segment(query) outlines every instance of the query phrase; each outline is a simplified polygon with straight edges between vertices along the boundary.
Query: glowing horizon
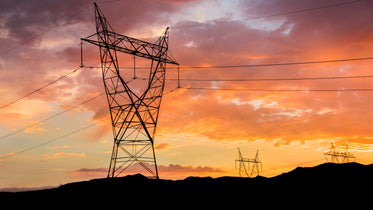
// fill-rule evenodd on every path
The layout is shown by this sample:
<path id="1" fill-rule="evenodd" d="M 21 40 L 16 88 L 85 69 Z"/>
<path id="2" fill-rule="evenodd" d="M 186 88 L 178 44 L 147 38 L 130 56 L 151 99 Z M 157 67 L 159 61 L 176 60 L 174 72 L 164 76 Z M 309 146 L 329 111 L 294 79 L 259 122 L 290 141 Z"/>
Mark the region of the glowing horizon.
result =
<path id="1" fill-rule="evenodd" d="M 267 66 L 251 68 L 231 68 L 181 69 L 181 79 L 200 79 L 195 81 L 181 80 L 181 87 L 203 87 L 199 89 L 177 88 L 177 80 L 167 80 L 161 107 L 155 141 L 156 154 L 160 178 L 179 179 L 189 176 L 238 176 L 238 171 L 233 168 L 239 146 L 244 157 L 253 158 L 257 149 L 263 165 L 262 176 L 272 176 L 288 171 L 297 166 L 313 166 L 325 162 L 324 155 L 332 141 L 340 151 L 347 144 L 359 163 L 367 164 L 373 161 L 372 99 L 373 92 L 368 91 L 300 92 L 204 90 L 203 88 L 225 89 L 364 89 L 373 88 L 369 78 L 330 79 L 290 81 L 228 81 L 257 78 L 292 78 L 337 77 L 369 75 L 373 64 L 371 60 L 282 66 Z M 296 2 L 272 0 L 259 1 L 161 0 L 157 1 L 142 0 L 129 2 L 119 1 L 100 5 L 113 28 L 119 33 L 136 38 L 155 40 L 166 26 L 170 26 L 169 50 L 181 66 L 207 66 L 283 63 L 372 57 L 373 39 L 373 30 L 369 22 L 373 2 L 361 1 L 333 7 L 321 0 L 313 1 L 300 0 Z M 62 184 L 83 179 L 106 177 L 113 143 L 108 107 L 105 99 L 100 68 L 88 68 L 100 66 L 98 48 L 84 44 L 84 63 L 87 67 L 75 72 L 53 84 L 0 110 L 0 136 L 4 136 L 23 128 L 27 128 L 15 134 L 0 140 L 0 188 L 13 187 L 37 187 Z M 80 64 L 80 38 L 95 31 L 92 6 L 85 1 L 56 1 L 42 4 L 37 0 L 18 3 L 5 0 L 0 5 L 0 44 L 0 106 L 20 97 L 77 68 Z M 120 67 L 133 67 L 133 57 L 119 56 Z M 95 123 L 92 127 L 47 144 L 43 143 Z M 120 69 L 127 80 L 133 78 L 133 69 Z M 177 72 L 175 68 L 169 68 L 166 78 L 176 78 Z M 40 144 L 41 146 L 10 158 L 5 157 Z M 139 78 L 148 76 L 147 70 L 139 68 L 136 73 Z M 139 79 L 130 82 L 135 87 L 141 88 Z M 302 12 L 290 12 L 322 7 L 326 8 Z M 64 113 L 43 122 L 43 120 L 62 112 Z M 141 66 L 142 62 L 139 58 L 135 65 Z M 208 81 L 214 79 L 222 81 Z"/>

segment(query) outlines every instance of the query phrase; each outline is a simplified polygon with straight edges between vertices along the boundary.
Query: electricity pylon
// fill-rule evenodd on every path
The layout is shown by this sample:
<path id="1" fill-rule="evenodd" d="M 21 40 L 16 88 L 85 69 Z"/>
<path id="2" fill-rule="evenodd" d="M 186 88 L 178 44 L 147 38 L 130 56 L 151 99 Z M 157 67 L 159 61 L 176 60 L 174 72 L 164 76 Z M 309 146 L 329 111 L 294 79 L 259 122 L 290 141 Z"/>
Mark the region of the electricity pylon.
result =
<path id="1" fill-rule="evenodd" d="M 350 162 L 350 159 L 355 159 L 356 157 L 351 154 L 348 150 L 348 145 L 346 145 L 345 150 L 344 152 L 340 152 L 336 151 L 335 147 L 333 143 L 331 143 L 330 151 L 329 151 L 325 153 L 324 152 L 324 156 L 327 161 L 327 162 L 338 163 L 346 163 Z"/>
<path id="2" fill-rule="evenodd" d="M 260 175 L 260 171 L 262 170 L 262 164 L 260 160 L 259 162 L 258 149 L 257 151 L 254 159 L 244 158 L 243 157 L 239 148 L 238 149 L 238 159 L 235 160 L 235 167 L 237 170 L 237 161 L 239 165 L 239 175 L 242 177 L 246 176 L 247 177 L 252 177 Z M 252 165 L 251 168 L 251 172 L 250 169 L 250 165 Z M 260 170 L 259 167 L 259 163 L 260 165 Z"/>
<path id="3" fill-rule="evenodd" d="M 133 38 L 114 32 L 114 31 L 98 6 L 94 3 L 96 27 L 96 33 L 85 38 L 80 39 L 99 47 L 103 80 L 110 112 L 114 139 L 114 143 L 108 173 L 108 177 L 117 177 L 130 166 L 137 163 L 149 173 L 151 177 L 158 179 L 158 172 L 154 150 L 154 140 L 159 111 L 165 83 L 166 63 L 178 65 L 174 58 L 168 55 L 168 27 L 155 44 Z M 120 73 L 117 52 L 120 52 L 147 59 L 151 61 L 149 77 L 146 81 L 146 89 L 142 92 L 138 93 L 138 89 L 131 88 Z M 97 39 L 93 39 L 96 35 Z"/>

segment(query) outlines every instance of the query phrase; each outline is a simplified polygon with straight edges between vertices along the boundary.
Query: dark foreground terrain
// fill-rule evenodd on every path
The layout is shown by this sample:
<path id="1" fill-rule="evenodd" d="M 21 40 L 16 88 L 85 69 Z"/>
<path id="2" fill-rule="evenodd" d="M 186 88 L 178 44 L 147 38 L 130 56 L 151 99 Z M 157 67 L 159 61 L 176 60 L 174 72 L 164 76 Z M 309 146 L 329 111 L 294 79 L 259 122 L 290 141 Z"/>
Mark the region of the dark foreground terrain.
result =
<path id="1" fill-rule="evenodd" d="M 149 179 L 139 174 L 110 179 L 98 179 L 66 184 L 57 188 L 35 191 L 11 193 L 7 192 L 0 192 L 0 202 L 11 202 L 16 205 L 30 200 L 34 203 L 53 202 L 61 203 L 74 201 L 80 204 L 85 203 L 91 206 L 96 204 L 119 204 L 129 203 L 141 206 L 151 206 L 155 204 L 162 204 L 166 205 L 175 201 L 179 206 L 205 203 L 210 203 L 216 206 L 220 203 L 240 203 L 261 202 L 261 205 L 277 205 L 287 201 L 301 201 L 311 203 L 332 200 L 336 198 L 338 203 L 351 202 L 351 199 L 360 199 L 359 203 L 366 198 L 372 199 L 373 175 L 373 165 L 364 165 L 356 163 L 337 164 L 327 163 L 318 166 L 305 168 L 299 167 L 289 172 L 271 178 L 259 177 L 254 178 L 224 177 L 215 178 L 205 177 L 189 177 L 183 180 L 159 180 Z"/>

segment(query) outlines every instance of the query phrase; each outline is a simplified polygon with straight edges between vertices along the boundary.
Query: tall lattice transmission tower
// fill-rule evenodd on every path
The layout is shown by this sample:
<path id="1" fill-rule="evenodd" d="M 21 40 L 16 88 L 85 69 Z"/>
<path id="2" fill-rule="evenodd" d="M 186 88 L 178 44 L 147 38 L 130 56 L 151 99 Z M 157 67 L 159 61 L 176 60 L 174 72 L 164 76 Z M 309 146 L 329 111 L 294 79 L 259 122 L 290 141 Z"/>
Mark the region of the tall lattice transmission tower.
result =
<path id="1" fill-rule="evenodd" d="M 149 42 L 129 37 L 115 32 L 95 2 L 94 2 L 95 19 L 96 23 L 96 33 L 81 39 L 99 47 L 103 80 L 105 90 L 110 111 L 114 142 L 108 173 L 107 177 L 117 177 L 131 166 L 137 165 L 136 170 L 141 169 L 146 173 L 150 174 L 150 177 L 159 179 L 154 147 L 154 140 L 161 101 L 165 84 L 166 64 L 178 64 L 173 57 L 169 55 L 168 44 L 169 31 L 167 27 L 164 32 L 154 44 Z M 137 86 L 131 88 L 129 82 L 124 79 L 125 75 L 121 73 L 118 60 L 119 52 L 131 55 L 133 56 L 133 67 L 135 71 L 135 58 L 145 59 L 149 65 L 149 74 L 148 79 L 135 82 L 145 82 L 140 90 Z"/>
<path id="2" fill-rule="evenodd" d="M 257 150 L 256 154 L 254 159 L 247 158 L 243 158 L 243 157 L 239 148 L 238 149 L 238 157 L 235 161 L 235 167 L 237 170 L 237 163 L 239 167 L 238 169 L 239 171 L 239 175 L 242 177 L 252 177 L 260 175 L 260 171 L 262 171 L 262 163 L 263 162 L 259 161 L 259 150 Z M 259 165 L 260 163 L 260 167 L 259 169 Z"/>
<path id="3" fill-rule="evenodd" d="M 347 163 L 351 161 L 351 159 L 355 159 L 356 157 L 350 153 L 348 149 L 348 145 L 346 145 L 345 150 L 344 152 L 340 152 L 336 150 L 335 146 L 332 142 L 331 145 L 331 146 L 329 151 L 325 153 L 324 152 L 324 156 L 327 162 L 340 163 Z"/>

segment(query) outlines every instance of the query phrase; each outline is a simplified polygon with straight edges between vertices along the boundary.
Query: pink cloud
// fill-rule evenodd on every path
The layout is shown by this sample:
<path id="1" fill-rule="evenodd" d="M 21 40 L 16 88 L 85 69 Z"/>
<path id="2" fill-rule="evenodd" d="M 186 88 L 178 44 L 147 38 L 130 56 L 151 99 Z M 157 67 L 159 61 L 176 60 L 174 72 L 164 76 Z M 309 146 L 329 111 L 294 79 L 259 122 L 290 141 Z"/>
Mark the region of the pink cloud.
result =
<path id="1" fill-rule="evenodd" d="M 344 135 L 370 136 L 371 101 L 368 93 L 333 93 L 239 92 L 179 90 L 168 96 L 161 109 L 158 133 L 191 133 L 217 140 L 268 139 L 282 139 L 286 142 L 297 140 Z M 206 23 L 196 23 L 186 19 L 175 24 L 175 28 L 171 30 L 170 49 L 174 56 L 182 66 L 197 65 L 215 65 L 286 62 L 368 56 L 372 48 L 372 30 L 369 26 L 372 4 L 366 0 L 355 4 L 295 15 L 279 16 L 264 18 L 260 24 L 268 24 L 264 21 L 277 20 L 284 20 L 270 30 L 262 30 L 252 27 L 242 20 L 217 19 Z M 37 42 L 24 46 L 23 51 L 14 51 L 4 56 L 0 68 L 7 70 L 0 73 L 0 90 L 8 99 L 13 95 L 21 95 L 31 89 L 37 88 L 79 64 L 79 36 L 75 46 L 69 46 L 56 50 L 38 48 Z M 212 79 L 308 77 L 369 74 L 371 67 L 371 62 L 357 63 L 345 63 L 241 69 L 226 69 L 214 70 L 200 69 L 194 70 L 182 69 L 182 78 L 199 78 Z M 117 4 L 106 4 L 101 7 L 113 26 L 119 33 L 127 33 L 154 24 L 167 23 L 175 13 L 182 9 L 185 1 L 154 1 L 142 0 L 129 5 L 125 0 Z M 26 4 L 19 4 L 4 0 L 3 5 L 24 12 L 25 17 L 17 17 L 16 13 L 8 11 L 9 17 L 3 27 L 12 37 L 0 40 L 5 46 L 30 36 L 39 28 L 44 29 L 62 21 L 72 9 L 68 4 L 58 7 L 62 1 L 55 5 L 47 4 L 40 7 L 30 1 Z M 100 69 L 84 69 L 53 87 L 45 89 L 30 97 L 46 101 L 64 101 L 61 107 L 66 107 L 77 104 L 103 91 Z M 229 83 L 195 82 L 182 81 L 182 85 L 196 87 L 212 87 L 271 89 L 284 88 L 306 89 L 363 88 L 370 87 L 370 80 L 357 79 L 353 80 L 337 80 Z M 251 3 L 241 2 L 241 9 L 248 19 L 257 16 L 323 5 L 323 1 L 310 2 L 306 1 L 273 1 Z M 85 104 L 80 108 L 94 113 L 92 119 L 97 121 L 105 118 L 109 113 L 105 97 L 100 97 L 89 103 Z M 98 65 L 99 60 L 97 48 L 85 45 L 85 64 Z M 110 122 L 106 122 L 90 135 L 96 139 L 110 132 Z M 81 16 L 74 16 L 68 23 L 86 23 L 93 21 Z M 349 12 L 351 6 L 361 11 L 353 15 Z M 27 17 L 29 21 L 16 25 Z M 183 27 L 195 23 L 198 27 Z M 176 71 L 170 69 L 170 79 Z M 129 65 L 122 59 L 120 65 Z M 170 81 L 167 81 L 169 86 L 176 85 Z M 72 87 L 80 91 L 71 92 Z M 58 15 L 48 19 L 54 13 Z M 123 7 L 124 11 L 116 8 Z M 43 35 L 40 39 L 46 39 Z"/>
<path id="2" fill-rule="evenodd" d="M 167 165 L 158 165 L 159 176 L 160 175 L 162 179 L 178 179 L 185 178 L 188 176 L 212 176 L 226 173 L 226 171 L 222 169 L 208 166 L 194 166 L 186 165 L 172 164 Z M 107 174 L 107 168 L 91 168 L 93 169 L 85 168 L 81 168 L 81 169 L 73 171 L 70 174 L 71 177 L 76 178 L 92 179 L 93 178 L 104 178 Z M 139 173 L 138 166 L 135 164 L 127 169 L 123 175 L 130 174 Z"/>
<path id="3" fill-rule="evenodd" d="M 203 173 L 224 173 L 225 171 L 219 168 L 215 168 L 207 166 L 199 166 L 195 167 L 188 165 L 171 164 L 167 165 L 169 166 L 161 165 L 159 167 L 159 171 L 164 173 L 168 173 L 179 174 L 179 173 L 183 174 L 187 174 L 196 173 L 196 174 Z"/>

